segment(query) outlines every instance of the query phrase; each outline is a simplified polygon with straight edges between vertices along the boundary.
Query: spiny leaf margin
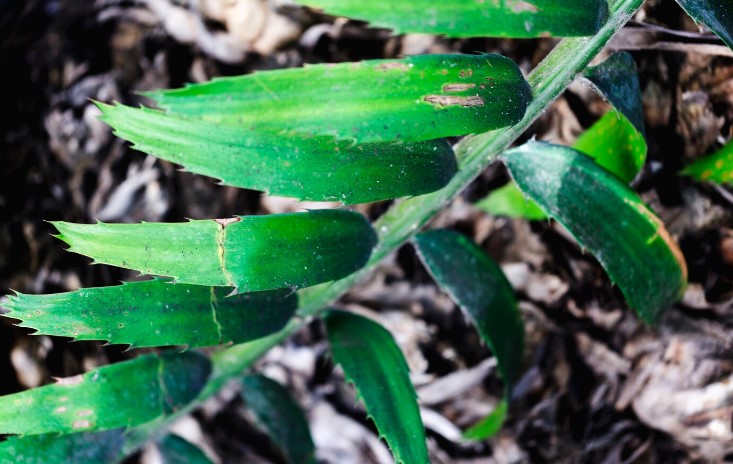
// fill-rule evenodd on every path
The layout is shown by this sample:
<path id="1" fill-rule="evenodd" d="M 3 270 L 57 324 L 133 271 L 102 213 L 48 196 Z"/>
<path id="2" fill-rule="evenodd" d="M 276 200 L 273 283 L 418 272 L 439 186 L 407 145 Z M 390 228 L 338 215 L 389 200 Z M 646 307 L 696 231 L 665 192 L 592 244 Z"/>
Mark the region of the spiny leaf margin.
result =
<path id="1" fill-rule="evenodd" d="M 119 286 L 80 289 L 76 291 L 45 295 L 30 295 L 18 293 L 10 296 L 3 306 L 12 311 L 2 316 L 22 320 L 19 326 L 36 329 L 36 334 L 70 337 L 76 340 L 97 340 L 115 344 L 125 344 L 132 348 L 167 346 L 201 347 L 229 343 L 241 343 L 259 338 L 281 330 L 297 310 L 297 295 L 289 289 L 284 289 L 227 296 L 231 293 L 231 288 L 202 286 L 171 283 L 169 279 L 156 279 L 139 282 L 126 282 Z"/>
<path id="2" fill-rule="evenodd" d="M 365 317 L 343 311 L 332 310 L 325 316 L 325 323 L 334 361 L 342 367 L 347 381 L 353 384 L 382 437 L 386 440 L 397 463 L 414 464 L 429 463 L 426 445 L 425 431 L 420 415 L 415 391 L 409 377 L 409 369 L 402 353 L 389 332 L 379 324 Z"/>

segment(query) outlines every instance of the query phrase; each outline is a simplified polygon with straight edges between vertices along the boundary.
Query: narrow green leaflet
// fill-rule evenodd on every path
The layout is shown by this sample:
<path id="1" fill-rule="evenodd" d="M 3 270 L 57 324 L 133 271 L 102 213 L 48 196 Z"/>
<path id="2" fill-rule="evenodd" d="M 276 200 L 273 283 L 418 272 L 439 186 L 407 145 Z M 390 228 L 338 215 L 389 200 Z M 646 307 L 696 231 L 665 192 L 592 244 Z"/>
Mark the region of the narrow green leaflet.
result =
<path id="1" fill-rule="evenodd" d="M 714 153 L 698 160 L 686 167 L 682 172 L 682 174 L 690 176 L 699 181 L 713 182 L 719 184 L 726 184 L 733 185 L 733 141 L 729 141 L 726 145 Z"/>
<path id="2" fill-rule="evenodd" d="M 703 24 L 715 33 L 729 47 L 733 50 L 733 4 L 728 0 L 677 0 L 677 2 L 685 11 L 685 12 L 697 22 Z"/>
<path id="3" fill-rule="evenodd" d="M 424 55 L 395 60 L 376 60 L 351 63 L 313 65 L 302 68 L 261 72 L 239 77 L 216 79 L 208 83 L 192 85 L 182 89 L 149 92 L 145 94 L 171 114 L 203 118 L 213 122 L 232 124 L 241 129 L 292 131 L 304 134 L 331 135 L 343 139 L 354 139 L 361 143 L 385 141 L 418 141 L 483 132 L 512 125 L 521 119 L 531 98 L 530 88 L 516 64 L 503 56 L 491 54 L 475 55 Z"/>
<path id="4" fill-rule="evenodd" d="M 190 171 L 219 179 L 222 184 L 263 191 L 276 195 L 292 197 L 302 200 L 341 201 L 346 204 L 369 202 L 428 193 L 444 187 L 456 171 L 456 161 L 450 145 L 444 140 L 413 142 L 372 143 L 356 145 L 349 141 L 339 141 L 327 136 L 278 135 L 272 132 L 247 130 L 237 126 L 225 126 L 212 122 L 177 117 L 153 110 L 98 104 L 103 114 L 102 119 L 115 129 L 115 134 L 133 143 L 135 148 L 163 159 L 180 164 Z"/>
<path id="5" fill-rule="evenodd" d="M 322 9 L 329 14 L 349 17 L 370 22 L 373 26 L 391 29 L 398 33 L 420 33 L 441 34 L 450 37 L 477 37 L 481 36 L 515 38 L 578 36 L 592 35 L 602 26 L 607 16 L 608 8 L 605 0 L 507 0 L 495 1 L 473 0 L 446 0 L 437 2 L 429 0 L 404 0 L 396 3 L 383 0 L 295 0 L 299 3 Z"/>
<path id="6" fill-rule="evenodd" d="M 546 219 L 546 216 L 540 207 L 534 202 L 526 197 L 519 189 L 514 182 L 509 182 L 503 186 L 490 192 L 486 197 L 475 204 L 476 207 L 489 214 L 496 216 L 503 216 L 517 218 L 524 218 L 530 220 L 539 220 Z"/>
<path id="7" fill-rule="evenodd" d="M 307 419 L 303 411 L 286 389 L 277 382 L 259 374 L 242 378 L 242 395 L 247 406 L 253 413 L 272 439 L 280 448 L 288 463 L 295 464 L 316 464 L 315 450 L 308 425 Z"/>
<path id="8" fill-rule="evenodd" d="M 212 462 L 204 453 L 202 450 L 178 435 L 170 434 L 165 437 L 158 445 L 159 450 L 162 458 L 162 464 L 211 464 Z"/>
<path id="9" fill-rule="evenodd" d="M 77 340 L 103 340 L 113 344 L 128 344 L 132 348 L 175 345 L 185 345 L 191 347 L 208 346 L 231 342 L 238 343 L 253 340 L 279 331 L 294 314 L 297 307 L 297 295 L 289 289 L 231 295 L 231 288 L 175 284 L 162 278 L 148 281 L 129 283 L 118 286 L 84 289 L 71 292 L 47 295 L 11 295 L 4 306 L 12 311 L 6 317 L 22 320 L 20 326 L 36 329 L 38 334 L 72 337 Z"/>
<path id="10" fill-rule="evenodd" d="M 69 251 L 92 257 L 96 262 L 137 270 L 144 274 L 175 277 L 177 282 L 211 286 L 234 286 L 237 292 L 251 292 L 282 288 L 303 287 L 341 278 L 357 270 L 365 264 L 376 241 L 375 232 L 362 215 L 344 210 L 320 210 L 303 213 L 238 217 L 232 219 L 194 220 L 185 223 L 95 224 L 53 223 L 60 233 L 59 238 L 70 245 Z"/>
<path id="11" fill-rule="evenodd" d="M 524 348 L 524 326 L 511 285 L 500 268 L 485 252 L 466 237 L 454 231 L 441 229 L 425 232 L 416 236 L 415 243 L 419 256 L 435 280 L 470 317 L 482 338 L 496 356 L 499 370 L 510 391 L 512 385 L 518 377 Z"/>
<path id="12" fill-rule="evenodd" d="M 642 136 L 645 136 L 642 100 L 636 65 L 632 56 L 627 52 L 619 52 L 612 55 L 599 65 L 589 67 L 583 72 L 583 76 L 599 94 L 608 100 L 616 110 L 623 114 Z"/>
<path id="13" fill-rule="evenodd" d="M 615 111 L 609 111 L 604 115 L 577 139 L 573 147 L 594 159 L 597 164 L 617 176 L 623 181 L 627 183 L 631 182 L 641 169 L 646 159 L 647 151 L 647 145 L 643 134 L 638 131 L 623 114 Z"/>
<path id="14" fill-rule="evenodd" d="M 74 433 L 63 435 L 56 434 L 30 435 L 22 437 L 12 437 L 0 443 L 0 462 L 5 463 L 39 464 L 60 463 L 113 463 L 119 460 L 124 438 L 124 428 L 121 428 L 102 432 L 92 433 Z"/>
<path id="15" fill-rule="evenodd" d="M 588 249 L 604 267 L 613 282 L 620 288 L 629 304 L 646 322 L 652 322 L 663 309 L 677 301 L 683 293 L 687 282 L 687 267 L 680 250 L 661 222 L 636 194 L 614 175 L 601 168 L 588 157 L 570 148 L 539 142 L 530 142 L 503 154 L 503 159 L 519 188 L 572 233 L 582 247 Z"/>
<path id="16" fill-rule="evenodd" d="M 347 381 L 353 383 L 369 414 L 376 425 L 379 432 L 386 440 L 397 463 L 413 464 L 428 463 L 425 432 L 420 415 L 415 392 L 409 377 L 409 370 L 402 353 L 389 332 L 380 325 L 364 317 L 341 311 L 332 311 L 326 316 L 325 321 L 334 361 L 342 366 Z"/>
<path id="17" fill-rule="evenodd" d="M 56 432 L 63 433 L 106 430 L 137 425 L 171 413 L 184 406 L 197 396 L 207 381 L 211 370 L 211 364 L 205 356 L 194 352 L 176 353 L 167 352 L 159 355 L 145 355 L 132 360 L 98 368 L 83 375 L 62 379 L 58 383 L 0 397 L 0 434 L 42 434 Z"/>
<path id="18" fill-rule="evenodd" d="M 467 237 L 449 230 L 434 230 L 418 234 L 415 239 L 416 248 L 422 261 L 435 280 L 470 317 L 482 339 L 490 348 L 496 357 L 499 370 L 505 383 L 505 397 L 510 398 L 512 387 L 519 375 L 524 347 L 524 326 L 511 285 L 497 264 Z M 473 439 L 483 439 L 498 431 L 505 417 L 507 405 L 501 406 L 485 421 L 470 429 L 466 436 Z"/>

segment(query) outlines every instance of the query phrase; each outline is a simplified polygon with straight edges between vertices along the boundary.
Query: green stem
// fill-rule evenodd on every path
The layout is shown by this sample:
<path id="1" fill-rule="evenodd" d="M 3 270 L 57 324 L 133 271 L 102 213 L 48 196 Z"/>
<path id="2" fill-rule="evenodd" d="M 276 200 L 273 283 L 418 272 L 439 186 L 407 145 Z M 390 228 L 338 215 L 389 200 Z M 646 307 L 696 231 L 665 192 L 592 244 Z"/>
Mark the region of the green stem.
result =
<path id="1" fill-rule="evenodd" d="M 522 121 L 511 127 L 465 138 L 454 147 L 459 160 L 459 170 L 449 184 L 437 192 L 405 200 L 394 205 L 375 223 L 379 241 L 367 265 L 359 271 L 339 281 L 310 288 L 300 291 L 300 308 L 297 316 L 281 331 L 268 337 L 244 344 L 236 345 L 212 355 L 214 370 L 211 378 L 198 398 L 185 408 L 174 415 L 178 417 L 195 407 L 214 393 L 230 379 L 238 375 L 268 350 L 280 343 L 302 327 L 308 317 L 316 316 L 360 280 L 369 274 L 386 257 L 412 238 L 431 218 L 456 196 L 523 133 L 564 91 L 578 73 L 582 71 L 607 43 L 615 33 L 619 31 L 641 6 L 644 0 L 610 0 L 610 19 L 596 35 L 589 37 L 563 39 L 527 78 L 532 88 L 533 98 Z M 164 423 L 153 424 L 133 438 L 134 446 L 142 444 L 144 436 L 156 433 L 150 429 L 162 427 L 173 418 L 165 418 Z M 129 443 L 125 450 L 132 449 Z"/>

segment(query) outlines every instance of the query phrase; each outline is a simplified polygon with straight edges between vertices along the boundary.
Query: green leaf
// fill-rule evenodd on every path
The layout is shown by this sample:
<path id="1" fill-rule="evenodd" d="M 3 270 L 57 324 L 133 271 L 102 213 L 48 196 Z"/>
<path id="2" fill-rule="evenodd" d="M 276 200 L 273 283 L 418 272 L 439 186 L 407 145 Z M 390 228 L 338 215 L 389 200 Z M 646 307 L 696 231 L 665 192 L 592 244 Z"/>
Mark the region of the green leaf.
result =
<path id="1" fill-rule="evenodd" d="M 84 289 L 65 293 L 46 295 L 33 295 L 17 294 L 2 305 L 11 310 L 7 317 L 23 320 L 20 326 L 36 329 L 38 334 L 72 337 L 77 340 L 105 340 L 112 344 L 128 344 L 132 348 L 175 345 L 186 345 L 190 347 L 208 346 L 231 342 L 238 343 L 253 340 L 279 331 L 294 314 L 297 307 L 297 295 L 289 289 L 241 294 L 227 297 L 232 289 L 171 283 L 161 278 L 143 282 L 125 283 L 120 286 Z"/>
<path id="2" fill-rule="evenodd" d="M 621 290 L 630 306 L 636 310 L 645 321 L 652 322 L 663 309 L 677 301 L 683 293 L 687 282 L 687 271 L 684 257 L 662 223 L 634 192 L 615 176 L 597 165 L 588 157 L 570 148 L 539 142 L 530 142 L 522 146 L 508 151 L 502 156 L 512 176 L 522 191 L 535 201 L 552 217 L 556 219 L 573 234 L 581 246 L 588 249 L 604 267 L 611 279 Z"/>
<path id="3" fill-rule="evenodd" d="M 322 9 L 329 14 L 349 17 L 370 22 L 373 26 L 392 29 L 397 33 L 423 33 L 440 34 L 450 37 L 477 37 L 482 36 L 516 38 L 529 38 L 551 36 L 584 36 L 594 34 L 603 24 L 607 16 L 608 8 L 605 0 L 527 0 L 515 1 L 447 0 L 439 2 L 427 0 L 405 0 L 398 2 L 389 2 L 385 0 L 295 0 L 299 3 Z"/>
<path id="4" fill-rule="evenodd" d="M 509 398 L 514 384 L 519 375 L 524 347 L 524 326 L 511 285 L 497 264 L 467 237 L 449 230 L 433 230 L 416 235 L 415 244 L 420 258 L 435 280 L 470 317 L 482 339 L 490 348 L 496 357 L 499 370 L 505 383 L 505 398 Z M 507 404 L 504 400 L 492 414 L 483 421 L 467 430 L 464 437 L 476 440 L 485 439 L 498 432 L 506 415 Z"/>
<path id="5" fill-rule="evenodd" d="M 726 184 L 733 185 L 733 141 L 730 141 L 720 149 L 712 154 L 696 161 L 686 167 L 682 172 L 682 174 L 690 176 L 699 181 L 712 182 L 718 184 Z"/>
<path id="6" fill-rule="evenodd" d="M 617 176 L 623 181 L 627 183 L 631 182 L 643 166 L 647 153 L 647 145 L 643 135 L 639 132 L 623 114 L 613 111 L 609 111 L 603 116 L 578 138 L 573 146 L 576 150 L 580 151 L 594 159 L 597 164 Z"/>
<path id="7" fill-rule="evenodd" d="M 534 202 L 526 197 L 519 189 L 514 182 L 509 182 L 503 186 L 490 192 L 486 197 L 475 204 L 476 207 L 491 215 L 519 218 L 524 218 L 530 220 L 541 220 L 546 218 L 546 216 L 540 207 Z"/>
<path id="8" fill-rule="evenodd" d="M 364 317 L 341 311 L 330 311 L 325 319 L 328 336 L 335 362 L 342 366 L 347 381 L 353 383 L 369 414 L 376 425 L 379 432 L 386 440 L 397 463 L 417 464 L 429 462 L 425 440 L 425 432 L 420 415 L 415 392 L 409 377 L 409 370 L 402 353 L 389 332 L 380 325 Z"/>
<path id="9" fill-rule="evenodd" d="M 483 440 L 493 436 L 500 431 L 506 417 L 508 410 L 508 399 L 505 398 L 500 401 L 492 413 L 488 415 L 485 419 L 466 430 L 463 435 L 467 440 Z"/>
<path id="10" fill-rule="evenodd" d="M 201 449 L 179 436 L 173 434 L 169 434 L 157 445 L 163 459 L 163 464 L 211 464 L 212 462 L 204 453 Z"/>
<path id="11" fill-rule="evenodd" d="M 583 75 L 597 92 L 611 103 L 617 111 L 621 112 L 644 138 L 645 132 L 642 99 L 636 65 L 632 56 L 627 52 L 619 52 L 612 55 L 599 65 L 586 68 Z"/>
<path id="12" fill-rule="evenodd" d="M 248 130 L 233 126 L 224 126 L 211 122 L 177 117 L 153 110 L 98 104 L 103 114 L 102 120 L 114 128 L 116 135 L 133 143 L 135 148 L 165 160 L 180 164 L 190 171 L 219 179 L 222 184 L 263 191 L 276 195 L 291 197 L 301 200 L 340 201 L 346 204 L 369 202 L 428 193 L 443 187 L 457 170 L 455 156 L 449 144 L 443 140 L 403 143 L 372 143 L 356 145 L 349 141 L 338 141 L 326 136 L 308 137 L 299 135 L 283 136 L 270 132 Z"/>
<path id="13" fill-rule="evenodd" d="M 70 245 L 69 251 L 92 257 L 96 262 L 137 270 L 141 273 L 174 277 L 178 282 L 211 286 L 232 286 L 239 292 L 249 292 L 291 287 L 303 287 L 341 278 L 359 269 L 367 260 L 376 241 L 375 233 L 363 216 L 353 212 L 342 210 L 321 210 L 302 213 L 241 217 L 223 220 L 194 220 L 184 223 L 99 224 L 94 225 L 52 222 L 60 233 L 59 238 Z"/>
<path id="14" fill-rule="evenodd" d="M 497 359 L 498 367 L 509 391 L 519 375 L 524 347 L 524 326 L 514 295 L 513 289 L 500 268 L 485 252 L 465 236 L 450 230 L 433 230 L 416 235 L 415 243 L 419 256 L 435 280 L 470 317 L 484 342 L 489 346 Z"/>
<path id="15" fill-rule="evenodd" d="M 117 462 L 120 457 L 124 436 L 124 428 L 95 433 L 76 433 L 60 436 L 56 434 L 31 435 L 20 437 L 12 437 L 0 443 L 0 461 L 4 463 L 42 464 L 55 463 L 106 463 Z"/>
<path id="16" fill-rule="evenodd" d="M 600 166 L 619 177 L 623 181 L 628 183 L 633 179 L 642 167 L 646 159 L 647 147 L 645 139 L 623 114 L 612 111 L 604 115 L 577 139 L 574 148 L 591 157 Z M 548 218 L 542 209 L 533 201 L 525 196 L 514 182 L 510 182 L 502 187 L 491 192 L 483 199 L 476 203 L 476 207 L 492 215 L 522 218 L 530 220 L 542 220 Z"/>
<path id="17" fill-rule="evenodd" d="M 315 450 L 310 433 L 306 416 L 298 404 L 283 386 L 277 382 L 262 375 L 253 375 L 242 378 L 242 395 L 247 406 L 254 414 L 272 439 L 280 448 L 289 463 L 296 464 L 316 463 Z"/>
<path id="18" fill-rule="evenodd" d="M 728 0 L 677 0 L 677 2 L 685 11 L 685 12 L 697 22 L 703 24 L 720 37 L 729 48 L 733 49 L 733 4 Z"/>
<path id="19" fill-rule="evenodd" d="M 175 353 L 168 352 L 158 355 L 150 354 L 132 360 L 95 369 L 83 375 L 62 379 L 58 383 L 0 397 L 0 434 L 42 434 L 56 432 L 65 433 L 87 431 L 99 431 L 142 424 L 163 415 L 171 413 L 184 406 L 197 396 L 209 377 L 211 365 L 207 358 L 195 352 Z"/>
<path id="20" fill-rule="evenodd" d="M 385 141 L 417 141 L 482 132 L 512 125 L 521 119 L 531 98 L 529 86 L 515 63 L 501 55 L 484 54 L 480 55 L 421 55 L 398 60 L 377 60 L 337 64 L 313 65 L 302 68 L 259 72 L 246 76 L 216 79 L 208 83 L 192 85 L 182 89 L 152 92 L 145 94 L 171 114 L 203 118 L 213 122 L 232 124 L 241 129 L 288 131 L 357 140 L 361 143 Z"/>

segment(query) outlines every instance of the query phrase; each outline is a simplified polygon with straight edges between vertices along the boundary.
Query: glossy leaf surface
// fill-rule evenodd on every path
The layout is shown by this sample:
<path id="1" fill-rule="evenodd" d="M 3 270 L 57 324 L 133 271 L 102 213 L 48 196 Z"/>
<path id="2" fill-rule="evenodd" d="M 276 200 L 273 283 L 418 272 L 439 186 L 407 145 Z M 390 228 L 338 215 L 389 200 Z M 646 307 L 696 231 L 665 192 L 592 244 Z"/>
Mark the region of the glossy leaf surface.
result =
<path id="1" fill-rule="evenodd" d="M 285 388 L 275 381 L 262 375 L 253 375 L 242 378 L 242 395 L 247 406 L 255 415 L 270 437 L 280 448 L 290 464 L 312 464 L 316 463 L 314 443 L 311 437 L 307 419 L 302 409 Z"/>
<path id="2" fill-rule="evenodd" d="M 605 114 L 577 139 L 573 147 L 594 159 L 597 164 L 617 176 L 623 181 L 627 183 L 631 182 L 644 165 L 647 153 L 647 145 L 643 135 L 637 130 L 623 114 L 614 111 L 610 111 Z"/>
<path id="3" fill-rule="evenodd" d="M 340 278 L 358 269 L 367 261 L 376 239 L 373 229 L 361 215 L 346 210 L 320 210 L 303 213 L 240 217 L 224 220 L 193 220 L 187 223 L 93 224 L 53 223 L 60 233 L 59 238 L 70 245 L 69 250 L 93 258 L 96 262 L 137 270 L 141 273 L 174 277 L 177 282 L 211 286 L 232 286 L 240 293 L 292 287 L 303 287 Z"/>
<path id="4" fill-rule="evenodd" d="M 511 125 L 521 119 L 531 98 L 529 86 L 515 63 L 500 55 L 484 54 L 480 55 L 422 55 L 396 60 L 378 60 L 349 63 L 306 66 L 302 68 L 260 72 L 239 77 L 216 79 L 208 83 L 192 85 L 182 89 L 150 92 L 148 96 L 169 113 L 233 125 L 240 129 L 292 131 L 304 134 L 329 135 L 342 139 L 353 139 L 361 143 L 387 141 L 417 141 L 482 132 Z"/>
<path id="5" fill-rule="evenodd" d="M 727 144 L 712 154 L 695 161 L 683 170 L 682 174 L 690 176 L 699 181 L 712 182 L 712 183 L 733 185 L 733 141 L 729 141 Z"/>
<path id="6" fill-rule="evenodd" d="M 677 2 L 695 21 L 704 25 L 714 32 L 717 36 L 721 38 L 727 46 L 733 49 L 733 4 L 728 0 L 677 0 Z"/>
<path id="7" fill-rule="evenodd" d="M 389 28 L 398 33 L 423 33 L 440 34 L 450 37 L 476 37 L 483 36 L 515 38 L 577 36 L 593 35 L 601 26 L 607 15 L 608 6 L 604 0 L 525 0 L 519 1 L 447 0 L 438 2 L 427 0 L 406 0 L 398 2 L 389 2 L 385 0 L 295 0 L 299 3 L 321 9 L 327 13 L 367 21 L 376 27 Z"/>
<path id="8" fill-rule="evenodd" d="M 591 252 L 603 266 L 614 283 L 621 289 L 628 303 L 645 321 L 652 322 L 663 309 L 677 301 L 683 293 L 687 282 L 686 264 L 680 250 L 659 219 L 622 181 L 597 165 L 588 157 L 570 148 L 539 142 L 530 142 L 520 147 L 510 150 L 503 155 L 504 161 L 519 188 L 575 236 L 581 246 Z"/>
<path id="9" fill-rule="evenodd" d="M 519 189 L 514 182 L 510 182 L 501 187 L 490 192 L 486 197 L 475 204 L 476 207 L 491 215 L 518 218 L 524 218 L 530 220 L 541 220 L 546 218 L 545 214 L 542 210 L 536 203 L 525 196 Z"/>
<path id="10" fill-rule="evenodd" d="M 347 381 L 353 383 L 359 396 L 363 401 L 381 436 L 386 440 L 397 462 L 408 464 L 428 463 L 425 432 L 418 408 L 416 394 L 409 377 L 409 370 L 403 355 L 390 333 L 379 324 L 362 316 L 339 311 L 331 311 L 325 321 L 334 361 L 342 367 Z"/>
<path id="11" fill-rule="evenodd" d="M 56 432 L 65 433 L 87 431 L 99 431 L 142 424 L 183 407 L 197 396 L 206 382 L 211 371 L 211 364 L 207 358 L 195 352 L 176 353 L 169 352 L 158 355 L 145 355 L 132 360 L 102 367 L 78 376 L 62 379 L 58 383 L 0 397 L 0 434 L 42 434 Z"/>
<path id="12" fill-rule="evenodd" d="M 208 346 L 231 342 L 240 343 L 256 339 L 280 330 L 292 316 L 297 308 L 297 295 L 289 289 L 231 295 L 231 289 L 224 287 L 210 287 L 182 284 L 174 284 L 161 278 L 148 281 L 129 283 L 118 286 L 83 289 L 77 291 L 46 295 L 32 295 L 20 294 L 13 296 L 3 305 L 12 311 L 4 316 L 22 320 L 20 326 L 36 329 L 38 334 L 72 337 L 77 340 L 104 340 L 112 344 L 127 344 L 134 348 L 155 346 L 184 345 L 191 347 Z"/>
<path id="13" fill-rule="evenodd" d="M 456 161 L 450 145 L 444 140 L 413 142 L 370 143 L 355 145 L 349 141 L 339 141 L 327 136 L 278 135 L 272 132 L 254 131 L 207 121 L 195 120 L 167 115 L 159 111 L 132 108 L 120 105 L 99 105 L 103 113 L 103 120 L 113 127 L 116 135 L 132 142 L 136 149 L 184 166 L 189 171 L 219 179 L 222 184 L 257 190 L 301 200 L 338 201 L 348 204 L 367 202 L 429 193 L 443 187 L 456 171 Z"/>

